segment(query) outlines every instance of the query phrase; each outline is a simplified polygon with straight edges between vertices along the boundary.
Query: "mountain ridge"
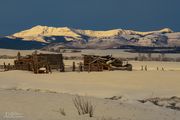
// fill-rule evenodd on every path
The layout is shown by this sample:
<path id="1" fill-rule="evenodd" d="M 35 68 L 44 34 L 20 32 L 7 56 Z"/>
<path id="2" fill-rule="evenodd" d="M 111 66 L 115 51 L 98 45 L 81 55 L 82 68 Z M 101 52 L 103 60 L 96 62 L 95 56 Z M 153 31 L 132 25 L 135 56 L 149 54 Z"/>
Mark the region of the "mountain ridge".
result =
<path id="1" fill-rule="evenodd" d="M 51 27 L 38 25 L 34 27 L 33 27 L 30 29 L 25 30 L 14 34 L 11 36 L 23 38 L 25 40 L 32 40 L 37 39 L 37 41 L 42 42 L 47 42 L 41 38 L 44 36 L 63 36 L 74 37 L 78 41 L 82 34 L 83 35 L 89 37 L 97 38 L 108 37 L 116 36 L 121 35 L 137 35 L 144 36 L 155 33 L 172 33 L 173 31 L 171 29 L 167 28 L 162 29 L 158 31 L 142 32 L 141 32 L 130 30 L 117 29 L 101 31 L 85 30 L 77 29 L 66 27 L 61 27 L 55 28 L 57 27 Z"/>
<path id="2" fill-rule="evenodd" d="M 180 32 L 175 32 L 169 28 L 165 28 L 160 30 L 144 32 L 141 32 L 132 30 L 116 29 L 99 31 L 91 30 L 84 30 L 67 27 L 51 27 L 38 25 L 29 29 L 21 31 L 5 37 L 6 38 L 8 38 L 8 44 L 10 44 L 10 40 L 18 40 L 23 42 L 27 45 L 28 42 L 37 42 L 37 44 L 41 47 L 46 46 L 49 48 L 56 48 L 60 47 L 69 48 L 117 48 L 124 45 L 147 46 L 180 46 Z M 0 38 L 0 43 L 1 45 L 1 41 L 5 38 Z M 5 40 L 4 43 L 7 48 L 8 47 L 5 43 Z M 31 46 L 27 47 L 31 49 Z"/>

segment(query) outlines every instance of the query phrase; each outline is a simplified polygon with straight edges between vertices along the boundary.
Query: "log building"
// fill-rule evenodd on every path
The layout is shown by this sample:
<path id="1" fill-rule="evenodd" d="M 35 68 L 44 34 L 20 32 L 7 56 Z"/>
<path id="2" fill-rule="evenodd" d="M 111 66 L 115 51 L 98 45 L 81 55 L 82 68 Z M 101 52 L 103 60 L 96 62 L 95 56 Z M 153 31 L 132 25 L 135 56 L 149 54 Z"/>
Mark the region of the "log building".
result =
<path id="1" fill-rule="evenodd" d="M 37 54 L 36 52 L 31 55 L 30 55 L 23 57 L 18 52 L 17 58 L 18 59 L 14 61 L 14 66 L 16 70 L 24 70 L 33 71 L 35 73 L 48 73 L 52 71 L 52 69 L 61 70 L 59 71 L 64 71 L 64 67 L 63 58 L 62 54 Z"/>

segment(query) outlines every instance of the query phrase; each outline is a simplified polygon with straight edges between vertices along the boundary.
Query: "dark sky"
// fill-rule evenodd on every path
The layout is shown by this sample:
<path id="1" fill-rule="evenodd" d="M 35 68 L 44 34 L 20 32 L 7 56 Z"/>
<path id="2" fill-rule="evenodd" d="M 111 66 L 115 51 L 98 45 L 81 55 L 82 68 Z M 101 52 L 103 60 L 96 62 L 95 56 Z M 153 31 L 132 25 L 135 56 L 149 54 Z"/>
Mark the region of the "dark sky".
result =
<path id="1" fill-rule="evenodd" d="M 50 26 L 61 27 L 65 26 L 70 27 L 83 29 L 104 30 L 117 28 L 130 29 L 142 31 L 146 31 L 160 29 L 165 27 L 169 27 L 175 31 L 180 31 L 180 0 L 0 0 L 0 34 L 5 35 L 17 32 L 31 27 L 37 25 L 45 25 Z"/>

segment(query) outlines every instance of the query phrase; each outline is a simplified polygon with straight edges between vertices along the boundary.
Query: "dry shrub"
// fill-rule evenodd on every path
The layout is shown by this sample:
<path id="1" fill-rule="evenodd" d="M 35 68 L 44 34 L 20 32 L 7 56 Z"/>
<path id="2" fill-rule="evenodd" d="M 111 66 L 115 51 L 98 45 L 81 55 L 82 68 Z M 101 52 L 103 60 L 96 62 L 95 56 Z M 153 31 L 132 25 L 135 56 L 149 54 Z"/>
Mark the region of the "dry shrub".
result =
<path id="1" fill-rule="evenodd" d="M 75 106 L 77 110 L 79 115 L 89 114 L 89 117 L 93 117 L 94 111 L 94 107 L 91 102 L 92 101 L 90 101 L 86 98 L 85 97 L 81 97 L 77 95 L 77 97 L 76 95 L 74 99 L 73 100 L 74 106 Z"/>

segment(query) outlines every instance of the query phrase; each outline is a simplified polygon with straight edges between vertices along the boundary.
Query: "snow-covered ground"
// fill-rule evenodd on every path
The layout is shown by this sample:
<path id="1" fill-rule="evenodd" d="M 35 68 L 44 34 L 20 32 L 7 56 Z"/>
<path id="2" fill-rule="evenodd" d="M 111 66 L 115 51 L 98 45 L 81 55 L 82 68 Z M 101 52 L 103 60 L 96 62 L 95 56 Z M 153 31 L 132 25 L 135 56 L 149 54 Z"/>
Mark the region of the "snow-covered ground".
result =
<path id="1" fill-rule="evenodd" d="M 14 56 L 16 56 L 18 52 L 20 52 L 22 56 L 28 55 L 32 54 L 35 50 L 19 50 L 5 49 L 0 49 L 0 55 Z M 44 53 L 50 53 L 52 52 L 41 51 L 37 50 L 37 52 Z"/>
<path id="2" fill-rule="evenodd" d="M 28 71 L 19 71 L 17 70 L 5 72 L 0 72 L 0 119 L 5 120 L 9 119 L 22 120 L 70 120 L 179 120 L 180 116 L 180 111 L 167 108 L 168 107 L 157 106 L 150 102 L 142 103 L 137 100 L 159 97 L 161 98 L 165 97 L 169 98 L 175 96 L 180 96 L 180 63 L 176 62 L 147 62 L 129 61 L 134 67 L 132 72 L 126 71 L 115 71 L 93 72 L 90 73 L 86 72 L 68 72 L 62 73 L 55 71 L 51 74 L 34 74 Z M 95 106 L 94 115 L 91 119 L 88 115 L 79 115 L 72 101 L 76 94 L 84 96 Z M 7 63 L 13 63 L 13 59 L 1 59 L 0 64 L 3 64 L 4 60 Z M 148 65 L 148 71 L 140 71 L 142 65 Z M 72 65 L 72 60 L 65 60 L 65 65 Z M 114 96 L 117 96 L 117 100 L 106 99 Z M 66 115 L 64 116 L 59 109 L 64 109 Z M 180 103 L 177 99 L 175 105 L 179 106 Z M 10 51 L 10 53 L 17 54 L 14 52 Z M 157 71 L 157 66 L 160 71 Z M 161 70 L 163 66 L 164 71 Z M 6 54 L 5 52 L 0 54 Z M 80 61 L 76 61 L 77 64 Z"/>
<path id="3" fill-rule="evenodd" d="M 121 95 L 135 99 L 141 99 L 152 95 L 155 96 L 180 96 L 180 83 L 179 81 L 180 77 L 179 75 L 180 71 L 137 71 L 130 72 L 124 71 L 90 72 L 92 73 L 85 72 L 81 73 L 75 72 L 68 72 L 62 73 L 58 72 L 54 72 L 51 74 L 34 74 L 30 72 L 26 71 L 10 71 L 8 72 L 0 72 L 0 88 L 4 89 L 11 88 L 29 89 L 34 89 L 49 90 L 58 92 L 63 93 L 68 93 L 84 95 L 93 96 L 102 98 L 116 96 L 121 96 Z"/>
<path id="4" fill-rule="evenodd" d="M 123 98 L 119 100 L 111 100 L 91 97 L 85 98 L 91 101 L 92 105 L 95 105 L 94 114 L 91 118 L 87 115 L 79 115 L 74 105 L 72 100 L 75 96 L 73 95 L 60 93 L 40 92 L 31 90 L 27 91 L 19 90 L 0 90 L 0 95 L 1 99 L 0 104 L 0 116 L 2 120 L 7 120 L 11 119 L 16 120 L 179 120 L 180 116 L 180 112 L 173 110 L 156 106 L 150 103 L 143 104 L 137 101 L 132 101 Z M 64 109 L 65 116 L 62 114 L 60 109 Z"/>
<path id="5" fill-rule="evenodd" d="M 100 50 L 96 49 L 98 50 L 88 49 L 82 49 L 81 52 L 73 53 L 69 52 L 65 53 L 62 54 L 65 56 L 73 56 L 78 57 L 85 54 L 96 55 L 111 55 L 115 57 L 129 58 L 138 57 L 138 53 L 132 53 L 124 52 L 123 50 L 117 49 Z M 32 54 L 32 52 L 36 51 L 34 50 L 18 50 L 4 49 L 0 49 L 0 55 L 16 56 L 18 52 L 21 52 L 21 55 L 27 55 Z M 165 57 L 178 58 L 180 58 L 180 54 L 165 54 Z M 38 49 L 38 53 L 53 53 L 51 52 L 43 51 L 39 51 Z M 156 53 L 152 54 L 152 57 L 157 57 L 161 54 L 157 54 Z"/>

